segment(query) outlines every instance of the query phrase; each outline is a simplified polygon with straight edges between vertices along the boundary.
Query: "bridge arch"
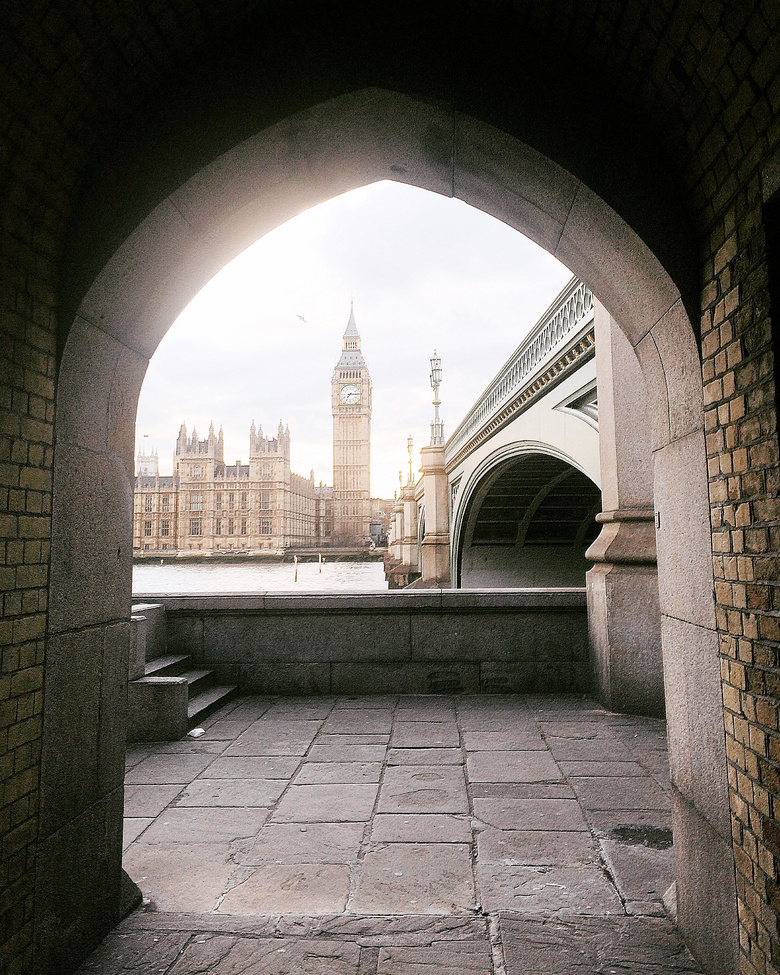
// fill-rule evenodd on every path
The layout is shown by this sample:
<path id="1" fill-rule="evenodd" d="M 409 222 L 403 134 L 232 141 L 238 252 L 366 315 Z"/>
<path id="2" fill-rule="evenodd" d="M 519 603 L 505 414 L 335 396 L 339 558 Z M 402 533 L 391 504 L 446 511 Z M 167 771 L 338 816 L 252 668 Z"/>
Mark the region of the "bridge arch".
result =
<path id="1" fill-rule="evenodd" d="M 585 550 L 599 532 L 595 517 L 601 510 L 601 495 L 598 485 L 574 459 L 549 445 L 525 442 L 503 448 L 484 460 L 470 475 L 460 491 L 453 534 L 453 577 L 461 588 L 528 587 L 561 587 L 584 586 L 588 564 L 584 557 Z M 550 531 L 554 519 L 555 531 Z"/>
<path id="2" fill-rule="evenodd" d="M 712 953 L 705 929 L 715 915 L 719 932 L 733 917 L 728 816 L 701 401 L 702 391 L 698 351 L 679 285 L 645 240 L 596 192 L 558 163 L 486 121 L 392 91 L 370 87 L 296 111 L 205 163 L 139 219 L 128 203 L 125 232 L 105 261 L 71 289 L 77 307 L 64 343 L 58 382 L 51 576 L 50 647 L 46 694 L 64 707 L 47 709 L 43 769 L 47 856 L 55 863 L 63 827 L 75 821 L 72 762 L 67 761 L 68 727 L 81 703 L 80 669 L 72 663 L 74 646 L 99 646 L 106 676 L 100 721 L 109 728 L 113 702 L 121 693 L 121 663 L 111 653 L 127 618 L 130 603 L 133 429 L 137 399 L 148 359 L 180 310 L 215 272 L 256 238 L 305 208 L 358 185 L 384 178 L 396 179 L 459 198 L 494 215 L 548 249 L 586 281 L 622 327 L 638 354 L 647 383 L 653 429 L 656 495 L 661 515 L 658 555 L 666 657 L 670 667 L 670 738 L 679 773 L 680 916 L 688 937 Z M 97 788 L 103 789 L 107 809 L 121 777 L 117 742 L 94 759 Z M 707 876 L 695 875 L 695 863 L 701 860 L 726 865 Z M 686 747 L 695 738 L 696 754 Z"/>

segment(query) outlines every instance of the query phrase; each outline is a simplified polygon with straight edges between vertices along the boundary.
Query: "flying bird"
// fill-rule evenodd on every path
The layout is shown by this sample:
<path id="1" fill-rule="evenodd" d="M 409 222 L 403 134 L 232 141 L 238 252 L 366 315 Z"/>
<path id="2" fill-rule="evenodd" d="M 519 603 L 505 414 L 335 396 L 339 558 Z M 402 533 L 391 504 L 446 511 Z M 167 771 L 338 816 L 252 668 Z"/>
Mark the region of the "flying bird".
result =
<path id="1" fill-rule="evenodd" d="M 307 324 L 309 324 L 306 319 L 301 315 L 299 315 L 297 316 L 299 320 Z"/>

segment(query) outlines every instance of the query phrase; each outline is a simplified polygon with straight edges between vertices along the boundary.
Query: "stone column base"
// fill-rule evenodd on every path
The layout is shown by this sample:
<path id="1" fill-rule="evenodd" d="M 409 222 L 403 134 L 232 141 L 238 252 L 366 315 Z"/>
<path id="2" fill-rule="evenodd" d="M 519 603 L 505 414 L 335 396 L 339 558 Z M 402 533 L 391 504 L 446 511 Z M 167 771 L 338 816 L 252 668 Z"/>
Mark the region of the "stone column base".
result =
<path id="1" fill-rule="evenodd" d="M 586 553 L 586 557 L 597 562 L 587 574 L 588 624 L 595 683 L 599 699 L 609 710 L 661 717 L 665 714 L 663 666 L 661 648 L 661 622 L 658 589 L 654 529 L 651 510 L 606 512 L 596 517 L 604 526 L 601 534 Z"/>

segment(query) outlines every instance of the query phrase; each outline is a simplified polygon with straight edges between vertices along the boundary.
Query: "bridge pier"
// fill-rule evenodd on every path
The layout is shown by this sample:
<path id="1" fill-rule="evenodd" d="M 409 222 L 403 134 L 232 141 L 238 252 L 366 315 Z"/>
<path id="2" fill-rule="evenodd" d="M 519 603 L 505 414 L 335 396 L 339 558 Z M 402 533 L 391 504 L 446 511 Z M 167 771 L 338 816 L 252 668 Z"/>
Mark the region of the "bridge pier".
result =
<path id="1" fill-rule="evenodd" d="M 420 573 L 417 557 L 418 530 L 417 521 L 417 505 L 415 497 L 415 484 L 411 481 L 403 487 L 394 507 L 394 520 L 388 558 L 385 563 L 385 574 L 390 588 L 403 588 L 419 577 Z"/>
<path id="2" fill-rule="evenodd" d="M 425 512 L 425 529 L 421 547 L 422 557 L 422 576 L 419 584 L 424 587 L 449 588 L 450 584 L 449 490 L 448 479 L 445 466 L 445 448 L 443 444 L 423 447 L 421 451 Z"/>
<path id="3" fill-rule="evenodd" d="M 648 433 L 646 392 L 636 355 L 614 320 L 598 302 L 594 302 L 599 407 L 599 441 L 603 511 L 597 518 L 604 528 L 585 556 L 596 564 L 587 573 L 589 635 L 596 687 L 599 698 L 610 710 L 661 716 L 664 712 L 664 689 L 653 498 L 652 455 Z"/>

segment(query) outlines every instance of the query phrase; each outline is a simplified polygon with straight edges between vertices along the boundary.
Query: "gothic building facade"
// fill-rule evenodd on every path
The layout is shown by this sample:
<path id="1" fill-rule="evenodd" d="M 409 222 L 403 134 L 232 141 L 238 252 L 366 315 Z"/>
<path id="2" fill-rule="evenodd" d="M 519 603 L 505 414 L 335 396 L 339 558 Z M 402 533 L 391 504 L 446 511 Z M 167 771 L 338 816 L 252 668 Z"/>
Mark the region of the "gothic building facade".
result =
<path id="1" fill-rule="evenodd" d="M 136 458 L 133 545 L 135 555 L 186 555 L 232 553 L 255 554 L 279 554 L 289 549 L 332 546 L 359 547 L 370 544 L 372 517 L 375 513 L 370 496 L 370 432 L 372 385 L 362 348 L 352 306 L 341 353 L 331 378 L 332 396 L 334 486 L 314 484 L 313 471 L 308 479 L 290 471 L 290 430 L 280 422 L 275 438 L 267 437 L 251 423 L 248 464 L 225 465 L 223 430 L 216 435 L 212 424 L 205 440 L 181 426 L 175 448 L 172 475 L 160 476 L 157 454 L 141 454 Z"/>
<path id="2" fill-rule="evenodd" d="M 326 503 L 321 503 L 312 473 L 307 479 L 290 471 L 290 431 L 280 422 L 276 437 L 265 437 L 253 422 L 250 432 L 249 464 L 225 465 L 223 430 L 215 435 L 213 424 L 206 439 L 199 439 L 195 430 L 189 436 L 183 423 L 175 446 L 173 476 L 159 476 L 156 454 L 138 457 L 134 507 L 134 551 L 138 554 L 280 553 L 287 549 L 314 545 L 327 530 Z"/>

